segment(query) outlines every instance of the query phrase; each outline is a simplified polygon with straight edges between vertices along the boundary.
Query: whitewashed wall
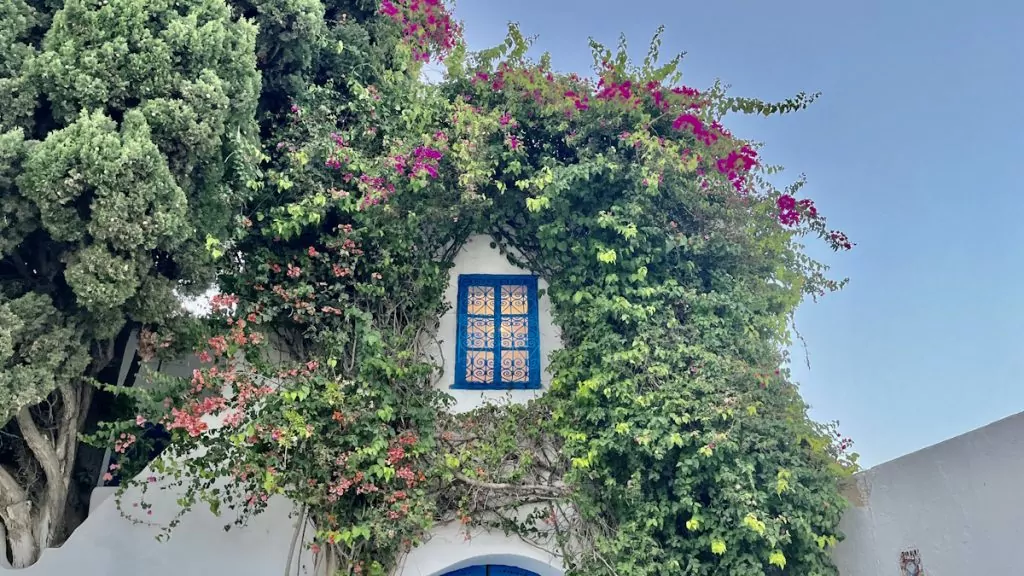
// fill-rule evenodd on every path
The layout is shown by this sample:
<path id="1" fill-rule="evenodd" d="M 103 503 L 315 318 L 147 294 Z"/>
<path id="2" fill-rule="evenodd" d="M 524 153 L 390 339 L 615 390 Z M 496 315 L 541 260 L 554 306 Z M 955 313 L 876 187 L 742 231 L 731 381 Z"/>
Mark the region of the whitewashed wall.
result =
<path id="1" fill-rule="evenodd" d="M 900 555 L 916 549 L 926 576 L 1024 575 L 1024 559 L 1017 549 L 1024 537 L 1024 417 L 1023 413 L 858 474 L 846 493 L 853 504 L 841 523 L 847 538 L 833 554 L 842 576 L 901 576 Z M 182 574 L 268 576 L 283 574 L 294 526 L 288 502 L 281 499 L 244 529 L 222 530 L 231 517 L 217 518 L 204 509 L 189 514 L 168 543 L 156 542 L 154 529 L 133 525 L 119 515 L 109 489 L 97 489 L 89 518 L 61 548 L 47 550 L 37 564 L 21 572 L 29 576 L 178 576 Z M 399 576 L 434 576 L 473 564 L 507 564 L 529 569 L 543 576 L 562 576 L 557 559 L 514 537 L 477 531 L 467 540 L 456 523 L 437 527 L 428 541 L 403 559 Z M 458 255 L 446 297 L 454 309 L 441 319 L 438 338 L 441 342 L 434 354 L 444 359 L 444 373 L 438 385 L 456 397 L 456 410 L 465 411 L 489 401 L 525 401 L 541 391 L 488 392 L 452 390 L 456 327 L 455 308 L 458 274 L 523 274 L 482 237 L 473 238 Z M 552 323 L 549 300 L 544 296 L 539 305 L 544 370 L 548 355 L 559 346 L 558 331 Z M 156 495 L 153 520 L 166 519 L 177 510 L 173 490 Z M 162 371 L 183 375 L 190 373 L 189 362 L 164 363 Z M 310 559 L 304 552 L 297 560 L 301 574 L 313 574 Z M 551 376 L 545 372 L 542 382 L 548 388 Z"/>
<path id="2" fill-rule="evenodd" d="M 428 541 L 408 554 L 403 560 L 399 569 L 400 576 L 435 576 L 468 566 L 493 564 L 514 566 L 532 571 L 541 576 L 562 576 L 563 572 L 558 558 L 516 537 L 510 537 L 498 532 L 490 532 L 479 529 L 471 531 L 468 538 L 460 523 L 455 522 L 434 528 Z"/>
<path id="3" fill-rule="evenodd" d="M 215 517 L 207 510 L 198 510 L 185 516 L 168 542 L 158 542 L 155 538 L 159 531 L 144 525 L 133 525 L 119 514 L 113 498 L 107 497 L 94 507 L 86 521 L 76 530 L 62 547 L 46 550 L 38 562 L 30 567 L 9 573 L 30 576 L 170 576 L 195 575 L 225 576 L 239 574 L 250 576 L 279 576 L 284 573 L 294 521 L 288 517 L 290 509 L 289 503 L 282 499 L 274 501 L 265 514 L 258 517 L 245 528 L 225 532 L 223 526 L 231 521 L 231 516 Z M 176 495 L 173 491 L 149 494 L 147 499 L 154 502 L 152 520 L 167 520 L 177 510 Z M 308 568 L 312 567 L 308 553 L 298 560 Z M 99 489 L 106 497 L 110 489 Z M 126 494 L 126 502 L 132 502 L 131 497 Z M 298 574 L 312 574 L 307 570 Z"/>
<path id="4" fill-rule="evenodd" d="M 901 576 L 900 553 L 917 550 L 925 576 L 1024 575 L 1024 554 L 1020 549 L 1024 540 L 1024 417 L 1022 413 L 876 467 L 857 475 L 846 493 L 852 504 L 841 525 L 848 538 L 838 546 L 833 556 L 843 576 Z"/>
<path id="5" fill-rule="evenodd" d="M 833 553 L 842 576 L 901 576 L 900 554 L 916 550 L 926 576 L 1024 575 L 1024 559 L 1017 549 L 1024 538 L 1024 413 L 857 474 L 846 492 L 852 504 L 841 525 L 848 538 Z M 131 524 L 121 517 L 107 488 L 94 492 L 90 516 L 61 548 L 46 550 L 38 564 L 19 572 L 31 576 L 138 576 L 224 575 L 269 576 L 283 574 L 294 527 L 289 502 L 279 498 L 245 529 L 222 530 L 232 517 L 217 518 L 203 509 L 188 514 L 168 543 L 156 542 L 154 529 Z M 558 559 L 516 538 L 477 530 L 468 541 L 457 523 L 437 527 L 429 540 L 402 560 L 399 576 L 435 576 L 473 564 L 506 564 L 525 568 L 544 576 L 561 576 Z M 459 253 L 445 298 L 453 309 L 441 319 L 435 356 L 445 369 L 438 386 L 455 396 L 457 411 L 466 411 L 490 401 L 525 401 L 543 391 L 483 392 L 452 389 L 456 328 L 455 307 L 459 274 L 524 274 L 490 245 L 488 236 L 474 237 Z M 541 298 L 539 311 L 544 389 L 551 385 L 547 367 L 548 355 L 561 344 L 547 297 Z M 177 509 L 174 491 L 154 493 L 154 521 L 167 520 Z M 160 370 L 181 376 L 191 373 L 190 362 L 165 363 Z M 300 547 L 295 562 L 300 574 L 312 574 L 311 558 Z M 7 566 L 0 554 L 0 572 Z"/>
<path id="6" fill-rule="evenodd" d="M 48 549 L 37 564 L 18 572 L 30 576 L 148 576 L 215 575 L 278 576 L 284 572 L 296 520 L 288 516 L 292 508 L 287 500 L 277 498 L 268 510 L 244 528 L 222 529 L 233 518 L 229 512 L 218 518 L 203 508 L 189 513 L 168 542 L 156 542 L 157 529 L 129 523 L 118 511 L 112 488 L 96 488 L 90 504 L 90 515 L 61 548 Z M 542 576 L 562 576 L 558 559 L 515 537 L 477 530 L 467 539 L 459 523 L 437 526 L 427 542 L 402 559 L 398 576 L 438 576 L 452 570 L 479 564 L 505 564 L 531 570 Z M 529 274 L 513 265 L 496 249 L 491 248 L 489 235 L 472 238 L 458 254 L 445 297 L 452 310 L 440 319 L 436 347 L 429 352 L 444 369 L 438 386 L 456 397 L 455 411 L 468 411 L 487 402 L 523 402 L 544 392 L 540 390 L 492 391 L 450 390 L 454 377 L 455 342 L 457 325 L 455 309 L 459 274 Z M 538 318 L 540 323 L 542 383 L 544 389 L 549 388 L 548 355 L 560 345 L 559 334 L 552 321 L 549 299 L 544 295 L 539 301 Z M 154 522 L 168 521 L 177 510 L 175 490 L 151 491 L 146 499 L 154 503 L 152 516 L 144 516 Z M 195 358 L 159 364 L 159 371 L 176 376 L 188 376 L 199 365 Z M 292 566 L 299 569 L 292 574 L 314 574 L 311 557 L 299 546 Z M 136 385 L 144 385 L 145 371 L 140 371 Z M 121 501 L 132 503 L 134 498 L 127 494 Z M 547 289 L 547 284 L 540 279 L 538 289 Z M 127 371 L 127 361 L 122 368 L 122 379 Z M 0 572 L 8 566 L 0 559 Z"/>
<path id="7" fill-rule="evenodd" d="M 530 271 L 516 267 L 496 248 L 491 248 L 492 238 L 487 235 L 478 235 L 470 238 L 457 255 L 450 273 L 449 284 L 444 297 L 451 309 L 440 318 L 436 344 L 428 353 L 444 370 L 437 385 L 455 398 L 454 412 L 464 412 L 477 408 L 488 402 L 525 402 L 540 395 L 550 387 L 551 377 L 548 368 L 550 354 L 561 346 L 560 334 L 552 319 L 550 299 L 546 295 L 539 297 L 538 314 L 542 373 L 540 390 L 487 391 L 473 390 L 455 390 L 450 388 L 456 378 L 454 372 L 456 351 L 458 276 L 464 274 L 486 274 L 505 275 L 530 274 Z M 547 290 L 548 284 L 542 279 L 538 279 L 538 290 Z"/>

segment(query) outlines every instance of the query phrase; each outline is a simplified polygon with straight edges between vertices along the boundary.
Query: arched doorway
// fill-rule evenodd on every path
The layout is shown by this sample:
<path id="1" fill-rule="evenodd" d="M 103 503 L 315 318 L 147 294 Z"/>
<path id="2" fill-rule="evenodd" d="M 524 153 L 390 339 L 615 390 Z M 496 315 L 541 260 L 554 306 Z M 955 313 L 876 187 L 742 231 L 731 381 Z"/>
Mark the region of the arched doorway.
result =
<path id="1" fill-rule="evenodd" d="M 481 565 L 468 567 L 445 573 L 443 576 L 540 576 L 531 571 L 515 567 L 502 565 Z"/>

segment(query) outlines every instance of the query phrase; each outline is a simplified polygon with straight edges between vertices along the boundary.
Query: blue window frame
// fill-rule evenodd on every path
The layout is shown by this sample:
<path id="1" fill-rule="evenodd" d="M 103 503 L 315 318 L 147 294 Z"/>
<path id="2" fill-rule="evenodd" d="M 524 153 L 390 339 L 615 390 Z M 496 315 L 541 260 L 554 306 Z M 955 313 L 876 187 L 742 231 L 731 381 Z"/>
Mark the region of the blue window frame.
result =
<path id="1" fill-rule="evenodd" d="M 456 366 L 453 388 L 482 390 L 537 389 L 541 387 L 538 311 L 537 277 L 530 275 L 460 275 L 458 280 Z"/>
<path id="2" fill-rule="evenodd" d="M 444 576 L 540 576 L 533 572 L 519 568 L 509 566 L 497 565 L 474 566 L 461 569 L 446 573 Z"/>

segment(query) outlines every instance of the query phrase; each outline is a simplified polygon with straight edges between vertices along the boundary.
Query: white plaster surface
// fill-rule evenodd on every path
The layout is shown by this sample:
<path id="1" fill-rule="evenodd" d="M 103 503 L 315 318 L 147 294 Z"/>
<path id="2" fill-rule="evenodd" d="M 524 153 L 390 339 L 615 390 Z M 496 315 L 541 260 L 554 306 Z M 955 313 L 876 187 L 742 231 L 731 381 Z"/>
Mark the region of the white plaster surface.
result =
<path id="1" fill-rule="evenodd" d="M 221 518 L 200 507 L 186 515 L 168 542 L 156 541 L 157 529 L 131 523 L 122 517 L 113 495 L 116 489 L 101 487 L 95 489 L 90 502 L 90 515 L 61 548 L 48 549 L 36 564 L 19 572 L 29 576 L 137 576 L 225 575 L 268 576 L 284 574 L 295 521 L 288 516 L 292 506 L 284 499 L 276 499 L 265 513 L 253 519 L 246 528 L 222 529 L 235 518 L 229 510 Z M 476 530 L 468 540 L 458 523 L 436 527 L 428 541 L 403 559 L 397 576 L 438 576 L 452 570 L 478 564 L 504 564 L 531 570 L 542 576 L 563 576 L 558 559 L 512 536 Z M 452 390 L 457 321 L 455 311 L 459 274 L 529 274 L 513 265 L 496 249 L 490 248 L 490 236 L 473 237 L 457 256 L 445 297 L 452 310 L 439 320 L 438 346 L 432 353 L 439 364 L 444 360 L 444 374 L 437 385 L 455 397 L 455 411 L 468 411 L 487 402 L 522 402 L 541 394 L 544 390 L 488 391 Z M 543 389 L 549 388 L 551 378 L 547 371 L 548 357 L 560 344 L 560 337 L 552 321 L 549 298 L 541 296 L 538 309 Z M 154 514 L 146 520 L 165 523 L 178 510 L 174 488 L 164 491 L 150 491 L 146 499 L 154 503 Z M 177 361 L 152 362 L 147 368 L 175 376 L 188 377 L 199 364 L 194 356 Z M 299 545 L 297 575 L 314 573 L 311 558 Z M 136 386 L 145 386 L 146 370 L 139 370 Z M 212 428 L 222 424 L 210 415 L 204 419 Z M 546 290 L 547 284 L 539 279 L 537 289 Z M 131 503 L 133 498 L 128 494 L 121 501 Z"/>
<path id="2" fill-rule="evenodd" d="M 438 576 L 454 570 L 471 566 L 493 564 L 514 566 L 532 571 L 541 576 L 562 576 L 563 572 L 558 558 L 513 536 L 509 537 L 500 532 L 472 531 L 468 540 L 458 521 L 446 525 L 435 527 L 429 540 L 409 553 L 403 561 L 398 572 L 399 576 Z"/>
<path id="3" fill-rule="evenodd" d="M 492 238 L 488 235 L 478 235 L 470 238 L 457 255 L 450 273 L 449 284 L 444 297 L 450 308 L 439 320 L 437 338 L 438 342 L 428 354 L 444 369 L 437 385 L 456 399 L 452 411 L 459 413 L 475 409 L 487 403 L 502 402 L 525 402 L 538 396 L 550 387 L 551 375 L 548 370 L 550 354 L 562 346 L 560 334 L 552 319 L 550 299 L 545 295 L 539 297 L 538 314 L 542 373 L 541 378 L 542 390 L 483 391 L 450 389 L 456 378 L 454 373 L 457 329 L 457 313 L 458 277 L 463 274 L 490 274 L 501 275 L 530 274 L 530 271 L 515 266 L 496 248 L 491 247 Z M 547 291 L 548 285 L 541 277 L 538 281 L 538 290 Z"/>
<path id="4" fill-rule="evenodd" d="M 1024 575 L 1024 553 L 1019 549 L 1024 541 L 1024 417 L 1022 413 L 870 469 L 855 477 L 857 486 L 849 492 L 854 503 L 844 516 L 841 526 L 848 538 L 836 548 L 833 556 L 843 576 L 900 576 L 899 557 L 903 550 L 918 549 L 924 574 L 928 576 Z"/>
<path id="5" fill-rule="evenodd" d="M 285 572 L 290 544 L 294 534 L 295 518 L 289 517 L 292 508 L 286 499 L 273 499 L 268 509 L 243 528 L 223 529 L 235 518 L 230 510 L 217 518 L 201 505 L 186 515 L 169 540 L 161 543 L 154 538 L 160 531 L 145 525 L 134 525 L 121 516 L 111 488 L 100 488 L 95 491 L 90 516 L 62 547 L 47 550 L 35 565 L 14 572 L 28 576 L 206 576 L 244 575 L 249 576 L 279 576 Z M 479 564 L 504 564 L 531 570 L 542 576 L 563 576 L 558 559 L 514 537 L 477 530 L 467 539 L 459 523 L 436 527 L 427 542 L 402 559 L 396 576 L 437 576 L 464 567 Z M 154 514 L 149 516 L 130 506 L 137 498 L 129 494 L 122 497 L 125 507 L 149 521 L 166 523 L 177 510 L 176 493 L 172 488 L 165 491 L 150 490 L 146 500 L 153 503 Z M 325 576 L 315 570 L 311 554 L 300 544 L 291 565 L 293 576 Z"/>
<path id="6" fill-rule="evenodd" d="M 1024 537 L 1024 412 L 858 474 L 848 495 L 854 503 L 840 525 L 848 538 L 833 552 L 842 576 L 900 576 L 899 557 L 903 550 L 918 549 L 926 576 L 1024 575 L 1024 556 L 1017 549 Z M 275 500 L 267 512 L 255 518 L 247 528 L 222 529 L 233 518 L 229 510 L 221 519 L 201 508 L 187 515 L 168 543 L 156 542 L 154 529 L 132 524 L 120 517 L 110 489 L 100 488 L 93 493 L 90 516 L 61 548 L 46 550 L 38 563 L 20 572 L 30 576 L 137 576 L 226 575 L 267 576 L 283 574 L 294 526 L 287 500 Z M 403 559 L 398 576 L 438 576 L 452 570 L 476 564 L 507 564 L 531 570 L 543 576 L 562 576 L 557 558 L 512 536 L 476 531 L 468 541 L 457 523 L 437 527 L 428 541 Z M 438 337 L 445 370 L 439 385 L 455 397 L 457 411 L 466 411 L 489 401 L 525 401 L 541 391 L 488 392 L 452 390 L 456 322 L 454 308 L 458 274 L 523 274 L 482 237 L 473 238 L 459 254 L 446 297 L 454 310 L 441 319 Z M 542 297 L 540 306 L 542 365 L 546 370 L 548 355 L 560 345 L 558 332 L 552 322 L 548 298 Z M 174 490 L 149 493 L 155 503 L 153 520 L 167 519 L 177 509 Z M 185 361 L 164 363 L 160 371 L 188 376 L 193 366 Z M 308 552 L 298 559 L 306 568 L 292 574 L 313 574 Z M 545 373 L 542 382 L 547 389 L 551 376 Z"/>
<path id="7" fill-rule="evenodd" d="M 235 527 L 225 533 L 223 527 L 234 519 L 229 513 L 218 519 L 206 509 L 198 509 L 186 515 L 169 540 L 161 543 L 154 539 L 159 530 L 143 525 L 134 525 L 120 516 L 113 497 L 107 497 L 93 509 L 85 523 L 76 530 L 62 547 L 47 549 L 37 563 L 25 569 L 9 572 L 31 576 L 164 576 L 200 575 L 223 576 L 239 574 L 250 576 L 278 576 L 284 572 L 295 520 L 288 518 L 291 507 L 285 499 L 272 502 L 268 510 L 243 529 Z M 177 508 L 175 491 L 150 493 L 149 499 L 154 501 L 154 515 L 144 517 L 162 521 L 168 520 Z M 300 559 L 307 569 L 295 574 L 311 574 L 311 560 L 307 554 Z M 124 502 L 131 502 L 130 496 L 126 495 Z"/>
<path id="8" fill-rule="evenodd" d="M 122 510 L 146 523 L 135 524 L 123 517 L 113 488 L 101 487 L 94 490 L 90 503 L 90 515 L 61 548 L 47 549 L 36 564 L 17 572 L 30 576 L 151 576 L 212 575 L 278 576 L 285 573 L 291 543 L 295 535 L 296 519 L 290 515 L 294 508 L 285 498 L 274 498 L 266 511 L 252 519 L 243 529 L 233 525 L 229 531 L 223 529 L 237 517 L 227 508 L 218 518 L 200 503 L 185 516 L 168 541 L 156 541 L 160 529 L 146 524 L 166 525 L 180 509 L 176 502 L 180 489 L 161 479 L 149 486 L 144 500 L 152 505 L 152 515 L 133 505 L 142 499 L 139 490 L 134 488 L 120 498 Z M 468 539 L 458 522 L 435 527 L 425 543 L 403 558 L 394 576 L 436 576 L 464 567 L 479 564 L 504 564 L 532 570 L 540 576 L 563 576 L 557 558 L 513 536 L 476 529 Z M 312 556 L 302 543 L 309 541 L 312 531 L 308 528 L 291 561 L 291 576 L 326 576 L 315 569 Z M 139 477 L 151 475 L 147 469 Z M 213 427 L 221 423 L 208 421 Z M 4 563 L 0 571 L 8 569 Z"/>

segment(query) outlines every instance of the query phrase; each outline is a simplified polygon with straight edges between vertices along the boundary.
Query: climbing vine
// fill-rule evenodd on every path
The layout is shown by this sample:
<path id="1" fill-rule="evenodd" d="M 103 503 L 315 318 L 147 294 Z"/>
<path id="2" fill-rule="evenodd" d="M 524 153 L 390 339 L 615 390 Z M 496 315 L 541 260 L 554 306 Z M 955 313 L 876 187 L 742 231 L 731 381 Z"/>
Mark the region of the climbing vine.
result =
<path id="1" fill-rule="evenodd" d="M 853 247 L 844 234 L 829 228 L 811 200 L 799 197 L 802 183 L 778 191 L 768 181 L 755 145 L 736 138 L 720 123 L 726 112 L 781 114 L 807 107 L 814 95 L 774 104 L 727 95 L 718 85 L 702 91 L 680 84 L 679 57 L 659 62 L 660 32 L 641 66 L 629 62 L 624 43 L 614 52 L 594 42 L 595 69 L 591 77 L 556 72 L 547 58 L 527 58 L 528 43 L 513 25 L 505 45 L 472 55 L 452 36 L 459 28 L 438 0 L 381 3 L 381 13 L 405 29 L 404 65 L 369 85 L 353 77 L 311 89 L 291 107 L 291 123 L 266 146 L 261 173 L 251 175 L 256 197 L 231 237 L 211 243 L 223 262 L 222 289 L 198 351 L 202 366 L 184 381 L 153 375 L 153 387 L 135 392 L 140 412 L 134 420 L 105 426 L 116 435 L 125 479 L 140 469 L 130 458 L 140 425 L 157 422 L 173 434 L 165 457 L 150 465 L 154 472 L 124 483 L 140 487 L 142 501 L 122 502 L 124 514 L 145 522 L 149 490 L 167 486 L 181 492 L 182 513 L 203 502 L 216 512 L 230 507 L 241 525 L 278 494 L 290 499 L 312 527 L 311 548 L 341 574 L 385 574 L 440 521 L 504 529 L 560 555 L 569 574 L 687 575 L 836 574 L 829 557 L 844 504 L 836 482 L 855 465 L 831 430 L 814 424 L 782 365 L 793 311 L 805 295 L 817 296 L 843 286 L 799 250 L 799 237 L 815 234 L 839 251 Z M 550 393 L 526 405 L 492 406 L 452 415 L 432 356 L 450 268 L 462 243 L 474 233 L 489 233 L 510 260 L 544 277 L 564 346 L 550 358 Z M 438 86 L 417 80 L 418 64 L 436 53 L 447 54 L 448 78 Z"/>

